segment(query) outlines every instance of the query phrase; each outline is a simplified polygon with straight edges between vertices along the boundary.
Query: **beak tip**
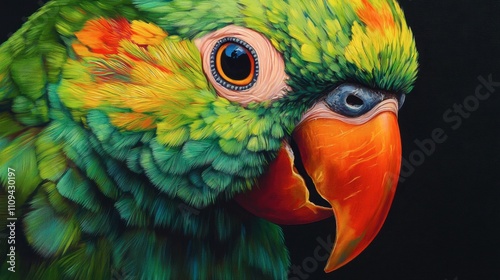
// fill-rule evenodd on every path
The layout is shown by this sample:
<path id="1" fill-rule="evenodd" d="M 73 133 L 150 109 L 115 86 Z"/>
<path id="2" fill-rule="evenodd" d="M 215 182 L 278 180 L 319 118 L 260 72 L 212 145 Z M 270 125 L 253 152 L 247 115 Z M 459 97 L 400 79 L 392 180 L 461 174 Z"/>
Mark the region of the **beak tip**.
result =
<path id="1" fill-rule="evenodd" d="M 345 259 L 342 261 L 340 261 L 332 263 L 329 262 L 325 267 L 324 270 L 326 273 L 329 273 L 334 271 L 342 267 L 349 262 L 349 259 Z"/>
<path id="2" fill-rule="evenodd" d="M 359 250 L 359 242 L 354 241 L 348 242 L 351 243 L 347 246 L 339 246 L 338 240 L 337 240 L 333 250 L 327 263 L 324 270 L 328 273 L 338 269 L 342 267 L 348 263 L 358 255 L 362 250 Z M 358 241 L 362 241 L 359 238 Z"/>

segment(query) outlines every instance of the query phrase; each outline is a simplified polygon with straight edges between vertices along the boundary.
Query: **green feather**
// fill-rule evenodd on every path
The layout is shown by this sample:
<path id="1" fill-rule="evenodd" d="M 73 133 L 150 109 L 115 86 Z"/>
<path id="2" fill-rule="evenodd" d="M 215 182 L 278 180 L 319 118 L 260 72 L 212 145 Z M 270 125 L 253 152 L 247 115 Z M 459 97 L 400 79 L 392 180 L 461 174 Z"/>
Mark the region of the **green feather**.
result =
<path id="1" fill-rule="evenodd" d="M 38 137 L 36 141 L 36 154 L 38 162 L 38 167 L 40 174 L 41 178 L 46 179 L 53 181 L 57 181 L 62 176 L 64 172 L 67 168 L 67 159 L 63 152 L 61 145 L 51 139 L 46 133 L 42 132 Z"/>
<path id="2" fill-rule="evenodd" d="M 31 203 L 33 210 L 28 213 L 24 220 L 26 237 L 29 242 L 34 248 L 39 253 L 43 256 L 48 257 L 63 254 L 76 245 L 80 241 L 81 232 L 77 221 L 67 213 L 63 216 L 56 213 L 48 203 L 47 198 L 40 193 L 35 197 Z"/>
<path id="3" fill-rule="evenodd" d="M 79 248 L 56 261 L 54 265 L 60 267 L 64 274 L 68 279 L 82 280 L 87 279 L 111 279 L 112 273 L 108 268 L 112 262 L 111 257 L 112 247 L 111 242 L 101 239 L 96 242 L 89 242 L 83 245 Z"/>
<path id="4" fill-rule="evenodd" d="M 8 182 L 10 178 L 13 178 L 15 183 L 16 189 L 15 198 L 16 196 L 16 204 L 19 206 L 24 203 L 42 181 L 39 175 L 38 171 L 36 154 L 34 146 L 36 135 L 39 129 L 32 129 L 22 132 L 18 137 L 11 141 L 7 139 L 0 139 L 0 149 L 1 153 L 0 162 L 0 170 L 4 170 L 0 174 L 0 182 L 7 191 Z M 11 169 L 15 175 L 9 178 L 9 172 L 5 172 L 10 169 Z"/>

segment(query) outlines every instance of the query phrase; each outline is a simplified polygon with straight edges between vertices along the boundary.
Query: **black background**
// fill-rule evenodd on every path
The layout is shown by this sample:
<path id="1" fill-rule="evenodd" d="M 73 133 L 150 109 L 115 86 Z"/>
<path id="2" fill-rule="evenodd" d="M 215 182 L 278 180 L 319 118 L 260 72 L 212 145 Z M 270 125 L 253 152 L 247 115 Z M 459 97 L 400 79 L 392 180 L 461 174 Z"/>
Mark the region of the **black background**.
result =
<path id="1" fill-rule="evenodd" d="M 322 271 L 325 262 L 320 262 L 317 270 L 307 275 L 309 279 L 396 279 L 407 280 L 418 279 L 433 280 L 500 279 L 500 147 L 500 119 L 498 115 L 500 106 L 500 85 L 487 100 L 480 101 L 478 106 L 462 117 L 453 112 L 448 116 L 456 116 L 454 121 L 447 120 L 442 116 L 456 104 L 462 104 L 466 100 L 471 101 L 479 84 L 478 76 L 500 82 L 500 0 L 469 1 L 400 0 L 409 24 L 415 35 L 420 56 L 420 73 L 414 90 L 408 97 L 400 115 L 400 126 L 403 145 L 403 158 L 413 163 L 414 171 L 407 169 L 404 182 L 400 182 L 392 208 L 384 226 L 374 241 L 360 256 L 344 267 L 329 274 Z M 293 263 L 300 266 L 307 257 L 312 257 L 314 249 L 318 246 L 317 238 L 326 239 L 329 233 L 334 231 L 334 220 L 329 220 L 312 225 L 286 227 L 285 232 Z M 0 41 L 4 42 L 43 1 L 9 1 L 10 7 L 3 3 L 0 12 Z M 443 129 L 447 139 L 442 143 L 436 144 L 435 151 L 419 161 L 415 156 L 419 148 L 414 141 L 431 138 L 433 129 Z"/>

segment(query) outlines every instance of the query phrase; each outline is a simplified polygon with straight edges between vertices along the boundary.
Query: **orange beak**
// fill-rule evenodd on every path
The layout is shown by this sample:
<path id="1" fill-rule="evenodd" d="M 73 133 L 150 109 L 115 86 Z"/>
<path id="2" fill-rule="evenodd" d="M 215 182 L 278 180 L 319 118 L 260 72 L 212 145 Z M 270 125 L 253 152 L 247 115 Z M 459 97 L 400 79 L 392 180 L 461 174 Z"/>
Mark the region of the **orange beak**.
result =
<path id="1" fill-rule="evenodd" d="M 397 102 L 393 101 L 386 101 L 361 119 L 347 119 L 322 108 L 318 108 L 305 116 L 292 135 L 299 149 L 303 166 L 312 180 L 319 195 L 329 202 L 331 208 L 319 206 L 309 201 L 309 192 L 305 182 L 293 165 L 294 159 L 293 151 L 285 141 L 277 157 L 266 174 L 260 178 L 258 185 L 250 192 L 237 196 L 236 200 L 251 213 L 279 224 L 301 224 L 314 222 L 334 215 L 336 220 L 336 232 L 335 244 L 325 268 L 325 272 L 330 272 L 344 265 L 361 253 L 369 244 L 380 230 L 387 215 L 394 196 L 401 163 L 401 146 L 397 118 Z"/>

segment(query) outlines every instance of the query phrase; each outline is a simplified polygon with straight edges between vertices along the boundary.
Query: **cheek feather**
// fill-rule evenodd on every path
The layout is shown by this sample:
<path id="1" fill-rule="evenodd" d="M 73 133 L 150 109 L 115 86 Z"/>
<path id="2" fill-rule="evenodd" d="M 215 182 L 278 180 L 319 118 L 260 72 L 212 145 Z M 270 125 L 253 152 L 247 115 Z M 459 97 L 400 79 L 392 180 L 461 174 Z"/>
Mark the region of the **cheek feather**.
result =
<path id="1" fill-rule="evenodd" d="M 252 102 L 260 102 L 277 99 L 285 95 L 289 90 L 286 81 L 288 77 L 285 72 L 285 68 L 284 61 L 280 53 L 276 50 L 268 39 L 261 34 L 250 29 L 237 26 L 231 25 L 209 34 L 194 41 L 202 56 L 204 73 L 219 95 L 231 101 L 246 105 Z M 255 83 L 249 89 L 241 90 L 232 90 L 218 83 L 211 70 L 213 62 L 211 58 L 211 53 L 219 40 L 230 37 L 237 38 L 249 44 L 255 50 L 258 60 L 258 75 Z"/>

